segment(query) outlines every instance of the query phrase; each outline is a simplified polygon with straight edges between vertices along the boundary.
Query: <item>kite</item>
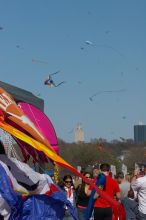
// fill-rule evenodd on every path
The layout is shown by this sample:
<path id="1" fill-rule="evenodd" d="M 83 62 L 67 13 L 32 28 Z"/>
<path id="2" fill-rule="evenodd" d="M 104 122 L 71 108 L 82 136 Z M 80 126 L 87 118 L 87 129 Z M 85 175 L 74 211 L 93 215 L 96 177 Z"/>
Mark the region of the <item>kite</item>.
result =
<path id="1" fill-rule="evenodd" d="M 5 121 L 16 128 L 34 138 L 42 143 L 43 143 L 54 151 L 58 154 L 59 153 L 59 149 L 57 137 L 55 131 L 51 122 L 43 112 L 42 112 L 34 106 L 24 102 L 18 102 L 18 106 L 15 102 L 11 95 L 2 89 L 0 89 L 0 108 L 4 111 L 1 111 L 0 118 L 4 114 Z M 40 161 L 44 163 L 48 163 L 48 159 L 44 153 L 35 149 L 34 149 L 28 144 L 17 138 L 14 138 L 15 140 L 18 144 L 21 150 L 24 160 L 24 162 L 27 162 L 31 156 L 34 164 L 40 160 Z M 54 177 L 57 182 L 58 180 L 58 167 L 56 164 L 52 164 L 56 166 L 54 166 Z"/>
<path id="2" fill-rule="evenodd" d="M 58 74 L 60 71 L 57 71 L 57 72 L 50 74 L 46 80 L 44 82 L 45 85 L 47 85 L 52 88 L 52 87 L 56 87 L 60 86 L 60 85 L 65 83 L 65 81 L 59 82 L 61 83 L 56 84 L 52 78 L 52 75 Z"/>
<path id="3" fill-rule="evenodd" d="M 37 140 L 44 144 L 50 148 L 54 151 L 49 142 L 44 136 L 42 133 L 31 120 L 16 103 L 11 95 L 4 90 L 5 89 L 0 88 L 0 110 L 1 108 L 0 117 L 1 119 L 6 121 L 9 124 L 13 126 L 23 132 L 27 134 L 31 137 L 33 137 Z M 35 163 L 37 161 L 36 154 L 37 156 L 37 152 L 35 151 L 28 145 L 24 147 L 22 142 L 21 144 L 17 138 L 16 140 L 20 147 L 24 158 L 26 162 L 28 160 L 30 155 L 33 157 Z M 39 155 L 41 155 L 42 160 L 47 162 L 47 161 L 40 151 Z"/>
<path id="4" fill-rule="evenodd" d="M 21 49 L 25 49 L 19 45 L 16 45 L 16 48 Z"/>
<path id="5" fill-rule="evenodd" d="M 92 45 L 93 46 L 94 45 L 93 42 L 87 40 L 87 41 L 84 42 L 88 45 Z"/>
<path id="6" fill-rule="evenodd" d="M 47 64 L 49 63 L 46 61 L 44 61 L 36 59 L 32 59 L 33 64 L 34 63 Z"/>
<path id="7" fill-rule="evenodd" d="M 105 33 L 105 34 L 109 34 L 110 32 L 110 30 L 106 30 Z"/>
<path id="8" fill-rule="evenodd" d="M 94 100 L 94 96 L 95 97 L 98 95 L 105 93 L 111 93 L 122 92 L 127 91 L 125 89 L 122 89 L 118 90 L 110 90 L 100 91 L 96 93 L 89 97 L 89 100 L 92 101 Z"/>
<path id="9" fill-rule="evenodd" d="M 87 45 L 90 46 L 94 46 L 95 44 L 93 42 L 86 40 L 88 41 L 83 42 Z M 80 45 L 80 49 L 83 50 L 87 47 L 81 46 Z"/>
<path id="10" fill-rule="evenodd" d="M 0 107 L 4 114 L 5 121 L 21 130 L 27 132 L 27 134 L 28 134 L 33 137 L 37 140 L 46 145 L 49 145 L 48 141 L 45 138 L 42 133 L 38 130 L 34 124 L 24 113 L 18 106 L 12 96 L 4 90 L 5 89 L 0 88 Z"/>
<path id="11" fill-rule="evenodd" d="M 101 44 L 95 44 L 92 42 L 87 40 L 86 42 L 85 40 L 85 44 L 89 46 L 94 46 L 98 47 L 105 48 L 109 49 L 116 53 L 120 56 L 122 57 L 123 55 L 119 50 L 110 45 L 104 44 L 99 45 Z M 106 32 L 106 34 L 107 34 L 107 33 Z"/>
<path id="12" fill-rule="evenodd" d="M 90 101 L 93 101 L 94 97 L 95 97 L 99 94 L 104 93 L 102 92 L 98 92 L 94 94 L 90 97 L 89 98 Z"/>
<path id="13" fill-rule="evenodd" d="M 48 141 L 56 153 L 60 153 L 59 152 L 58 142 L 55 130 L 51 122 L 47 116 L 36 107 L 28 103 L 24 102 L 18 102 L 18 105 L 28 117 L 35 125 L 40 132 L 41 130 L 41 132 Z"/>

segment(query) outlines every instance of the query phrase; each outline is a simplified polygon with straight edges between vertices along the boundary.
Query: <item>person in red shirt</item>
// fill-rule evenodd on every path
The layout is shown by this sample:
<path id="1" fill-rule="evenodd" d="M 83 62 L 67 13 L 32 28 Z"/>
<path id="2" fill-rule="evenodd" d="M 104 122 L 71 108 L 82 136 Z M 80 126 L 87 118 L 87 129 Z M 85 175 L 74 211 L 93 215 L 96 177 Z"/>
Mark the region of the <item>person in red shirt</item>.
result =
<path id="1" fill-rule="evenodd" d="M 112 178 L 110 174 L 110 165 L 105 163 L 103 164 L 101 164 L 100 167 L 101 173 L 102 173 L 106 176 L 106 180 L 105 185 L 102 190 L 112 198 L 115 198 L 115 196 L 118 200 L 120 197 L 120 189 L 118 184 L 117 181 Z M 101 197 L 96 193 L 95 197 L 96 196 L 97 197 L 94 204 L 94 220 L 112 220 L 112 208 L 110 203 L 105 199 Z"/>

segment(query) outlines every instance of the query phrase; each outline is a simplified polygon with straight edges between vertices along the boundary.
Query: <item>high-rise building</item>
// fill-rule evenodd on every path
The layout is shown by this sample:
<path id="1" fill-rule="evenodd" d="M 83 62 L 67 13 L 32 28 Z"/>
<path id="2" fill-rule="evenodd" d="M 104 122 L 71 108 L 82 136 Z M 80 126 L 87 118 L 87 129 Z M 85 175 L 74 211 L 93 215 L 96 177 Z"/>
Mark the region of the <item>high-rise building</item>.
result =
<path id="1" fill-rule="evenodd" d="M 75 130 L 75 141 L 76 143 L 83 142 L 84 142 L 84 132 L 81 126 L 81 124 L 77 124 L 77 126 Z"/>
<path id="2" fill-rule="evenodd" d="M 146 125 L 144 125 L 141 123 L 137 124 L 139 125 L 134 125 L 134 141 L 137 143 L 142 143 L 146 142 Z"/>

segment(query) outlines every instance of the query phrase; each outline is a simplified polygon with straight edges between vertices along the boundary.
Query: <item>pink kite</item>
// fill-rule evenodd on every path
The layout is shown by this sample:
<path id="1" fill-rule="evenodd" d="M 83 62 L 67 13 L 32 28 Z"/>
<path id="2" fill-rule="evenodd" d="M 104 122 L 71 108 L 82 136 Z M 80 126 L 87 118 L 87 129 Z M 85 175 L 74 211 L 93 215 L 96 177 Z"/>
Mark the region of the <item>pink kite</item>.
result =
<path id="1" fill-rule="evenodd" d="M 53 126 L 51 122 L 46 115 L 37 108 L 34 106 L 25 102 L 18 102 L 18 105 L 22 110 L 35 125 L 41 132 L 48 141 L 52 147 L 55 151 L 57 153 L 59 153 L 59 150 L 57 137 Z"/>

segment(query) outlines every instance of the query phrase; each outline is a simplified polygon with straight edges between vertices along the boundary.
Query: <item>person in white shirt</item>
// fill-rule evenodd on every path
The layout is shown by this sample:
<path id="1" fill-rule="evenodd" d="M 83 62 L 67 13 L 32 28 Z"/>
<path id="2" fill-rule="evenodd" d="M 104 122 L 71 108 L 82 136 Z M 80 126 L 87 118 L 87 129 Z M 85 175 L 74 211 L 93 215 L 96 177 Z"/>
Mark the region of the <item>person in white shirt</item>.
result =
<path id="1" fill-rule="evenodd" d="M 140 171 L 139 170 L 135 170 L 134 173 L 134 175 L 131 182 L 131 186 L 132 188 L 137 194 L 139 206 L 138 205 L 139 213 L 139 220 L 146 220 L 146 164 L 145 167 L 145 174 L 142 178 L 140 175 Z"/>
<path id="2" fill-rule="evenodd" d="M 68 199 L 74 208 L 76 213 L 76 195 L 73 184 L 73 180 L 71 175 L 65 175 L 63 178 L 63 185 L 62 189 L 63 189 L 66 195 L 67 199 L 67 201 Z M 65 214 L 63 220 L 73 220 L 73 218 L 70 213 L 67 207 L 65 207 Z"/>

